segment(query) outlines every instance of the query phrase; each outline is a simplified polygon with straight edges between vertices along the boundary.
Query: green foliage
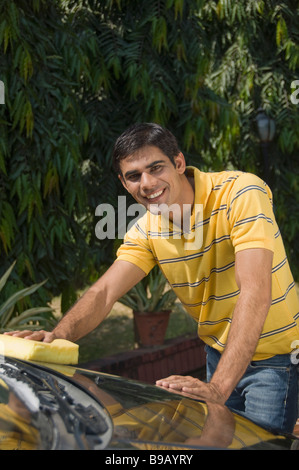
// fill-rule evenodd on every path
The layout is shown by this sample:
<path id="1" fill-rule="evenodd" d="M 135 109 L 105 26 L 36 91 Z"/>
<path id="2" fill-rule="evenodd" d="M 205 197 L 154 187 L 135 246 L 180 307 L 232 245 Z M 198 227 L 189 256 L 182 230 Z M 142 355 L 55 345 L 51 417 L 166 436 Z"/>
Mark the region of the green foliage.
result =
<path id="1" fill-rule="evenodd" d="M 177 297 L 172 289 L 167 289 L 167 281 L 160 269 L 156 265 L 148 275 L 118 301 L 135 311 L 140 312 L 159 312 L 163 310 L 167 310 L 173 308 L 175 302 Z"/>
<path id="2" fill-rule="evenodd" d="M 280 2 L 261 1 L 233 2 L 225 0 L 216 2 L 206 2 L 199 14 L 200 21 L 204 22 L 206 31 L 210 39 L 210 72 L 206 78 L 206 84 L 219 96 L 225 99 L 230 108 L 237 118 L 233 125 L 223 128 L 211 142 L 215 151 L 211 153 L 212 169 L 220 169 L 226 163 L 237 169 L 253 172 L 266 179 L 264 156 L 258 138 L 255 120 L 258 109 L 262 108 L 276 121 L 276 131 L 274 141 L 268 148 L 270 165 L 268 182 L 273 192 L 275 213 L 283 236 L 295 278 L 299 280 L 299 267 L 296 261 L 299 254 L 299 206 L 298 191 L 299 161 L 298 157 L 299 139 L 299 120 L 298 105 L 291 102 L 292 82 L 298 77 L 299 55 L 299 34 L 297 26 L 299 18 L 298 4 L 292 1 Z"/>
<path id="3" fill-rule="evenodd" d="M 298 107 L 290 101 L 291 83 L 298 78 L 299 49 L 298 40 L 298 6 L 294 1 L 274 2 L 267 0 L 254 0 L 234 2 L 230 0 L 116 0 L 56 0 L 52 2 L 41 0 L 13 0 L 0 3 L 0 78 L 5 84 L 5 105 L 0 105 L 0 257 L 2 266 L 7 270 L 14 259 L 19 260 L 6 288 L 13 283 L 20 289 L 30 282 L 39 283 L 47 277 L 48 281 L 33 297 L 33 302 L 46 301 L 50 295 L 62 293 L 63 312 L 75 300 L 75 290 L 94 280 L 113 258 L 118 241 L 96 239 L 94 230 L 96 225 L 95 208 L 102 202 L 117 205 L 117 195 L 124 193 L 111 167 L 111 150 L 116 137 L 133 122 L 154 121 L 166 126 L 175 133 L 189 164 L 194 164 L 205 170 L 217 171 L 228 168 L 235 168 L 263 175 L 263 162 L 255 124 L 256 111 L 262 106 L 275 120 L 277 128 L 275 139 L 271 148 L 271 181 L 277 218 L 284 237 L 295 277 L 299 280 L 299 268 L 295 262 L 298 257 L 299 207 L 297 194 L 299 166 L 298 155 L 299 138 Z"/>
<path id="4" fill-rule="evenodd" d="M 109 110 L 101 127 L 105 133 L 103 140 L 108 144 L 99 160 L 100 150 L 93 162 L 98 162 L 106 175 L 111 174 L 109 164 L 112 143 L 115 137 L 134 121 L 154 121 L 166 126 L 174 132 L 189 163 L 208 171 L 216 171 L 231 168 L 251 171 L 265 178 L 263 159 L 255 122 L 258 109 L 263 108 L 276 122 L 275 140 L 270 148 L 270 183 L 274 196 L 276 215 L 289 253 L 298 254 L 299 205 L 285 182 L 292 177 L 298 182 L 299 162 L 297 157 L 299 144 L 298 106 L 291 103 L 291 83 L 298 77 L 299 49 L 297 24 L 299 19 L 298 5 L 292 1 L 277 3 L 267 0 L 255 0 L 235 2 L 228 0 L 191 1 L 177 0 L 152 1 L 112 0 L 104 2 L 96 1 L 68 2 L 68 7 L 80 12 L 96 32 L 100 55 L 98 61 L 102 63 L 103 106 Z M 120 187 L 107 177 L 102 189 L 111 196 Z M 299 279 L 299 268 L 293 261 L 292 267 L 295 277 Z M 89 147 L 88 154 L 93 155 L 93 149 Z M 90 126 L 92 136 L 95 129 Z"/>
<path id="5" fill-rule="evenodd" d="M 19 310 L 26 305 L 26 298 L 38 290 L 44 283 L 46 281 L 33 285 L 16 292 L 6 299 L 0 306 L 0 332 L 18 329 L 22 330 L 27 328 L 34 329 L 35 327 L 40 328 L 50 328 L 55 322 L 52 312 L 54 311 L 49 307 L 39 307 L 27 308 L 21 311 Z M 15 261 L 2 276 L 0 280 L 0 292 L 2 291 L 15 265 Z"/>
<path id="6" fill-rule="evenodd" d="M 96 53 L 93 34 L 89 29 L 73 30 L 70 21 L 65 21 L 64 13 L 58 2 L 28 1 L 1 2 L 0 9 L 1 26 L 0 31 L 1 62 L 0 75 L 5 84 L 5 106 L 0 107 L 0 169 L 0 188 L 1 192 L 0 207 L 0 254 L 3 266 L 7 266 L 12 259 L 18 259 L 14 278 L 22 286 L 29 279 L 36 282 L 48 277 L 47 289 L 42 289 L 43 300 L 47 300 L 47 292 L 68 294 L 70 284 L 73 290 L 85 280 L 89 262 L 84 262 L 88 249 L 88 238 L 91 229 L 86 223 L 90 210 L 87 206 L 87 198 L 82 177 L 82 147 L 88 136 L 88 125 L 80 99 L 81 90 L 92 91 L 94 86 L 92 63 Z"/>

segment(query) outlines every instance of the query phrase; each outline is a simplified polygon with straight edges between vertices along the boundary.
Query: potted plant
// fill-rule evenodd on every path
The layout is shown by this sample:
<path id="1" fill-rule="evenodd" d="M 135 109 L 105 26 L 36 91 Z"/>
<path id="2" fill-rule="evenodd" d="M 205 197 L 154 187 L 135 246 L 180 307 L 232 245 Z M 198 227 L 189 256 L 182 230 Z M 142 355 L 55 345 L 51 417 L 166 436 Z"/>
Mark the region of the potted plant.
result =
<path id="1" fill-rule="evenodd" d="M 171 288 L 167 289 L 168 282 L 158 266 L 155 266 L 148 275 L 118 301 L 131 308 L 133 312 L 135 343 L 139 346 L 145 347 L 163 344 L 170 316 L 171 310 L 177 298 L 177 296 Z"/>

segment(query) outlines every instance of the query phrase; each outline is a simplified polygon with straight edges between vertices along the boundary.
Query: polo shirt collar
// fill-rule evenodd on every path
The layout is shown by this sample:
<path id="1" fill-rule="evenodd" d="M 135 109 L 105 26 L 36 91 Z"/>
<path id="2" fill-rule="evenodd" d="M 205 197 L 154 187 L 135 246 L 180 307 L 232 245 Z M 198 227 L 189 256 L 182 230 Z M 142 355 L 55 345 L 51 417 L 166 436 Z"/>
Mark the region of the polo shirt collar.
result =
<path id="1" fill-rule="evenodd" d="M 202 204 L 204 209 L 207 204 L 209 198 L 212 190 L 212 181 L 209 173 L 202 172 L 197 168 L 189 165 L 186 169 L 186 175 L 193 174 L 194 180 L 195 193 L 194 204 Z"/>

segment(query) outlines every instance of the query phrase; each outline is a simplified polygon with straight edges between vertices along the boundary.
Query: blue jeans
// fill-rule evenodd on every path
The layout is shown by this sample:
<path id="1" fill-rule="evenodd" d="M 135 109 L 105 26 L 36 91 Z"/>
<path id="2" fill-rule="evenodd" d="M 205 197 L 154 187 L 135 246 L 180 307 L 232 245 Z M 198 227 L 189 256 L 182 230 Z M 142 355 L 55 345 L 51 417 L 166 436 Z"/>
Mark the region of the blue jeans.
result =
<path id="1" fill-rule="evenodd" d="M 297 366 L 291 363 L 290 355 L 278 355 L 266 360 L 251 362 L 244 375 L 226 403 L 230 409 L 247 418 L 259 425 L 268 429 L 281 432 L 292 432 L 298 416 L 298 377 Z M 210 381 L 219 361 L 221 354 L 213 348 L 206 346 L 207 358 L 207 381 Z"/>

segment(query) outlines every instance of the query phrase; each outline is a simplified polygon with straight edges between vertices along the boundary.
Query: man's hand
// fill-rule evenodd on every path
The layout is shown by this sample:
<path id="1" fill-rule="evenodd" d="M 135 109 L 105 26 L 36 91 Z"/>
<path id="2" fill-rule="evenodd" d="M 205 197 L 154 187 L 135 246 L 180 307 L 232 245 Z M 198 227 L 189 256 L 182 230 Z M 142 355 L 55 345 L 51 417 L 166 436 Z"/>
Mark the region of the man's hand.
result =
<path id="1" fill-rule="evenodd" d="M 3 334 L 32 340 L 41 341 L 46 343 L 50 343 L 55 339 L 57 339 L 54 333 L 43 330 L 36 331 L 26 330 L 21 331 L 19 330 L 15 330 L 17 331 L 6 332 Z"/>
<path id="2" fill-rule="evenodd" d="M 217 388 L 214 384 L 208 383 L 203 382 L 196 378 L 190 376 L 186 376 L 172 375 L 172 376 L 162 379 L 156 381 L 156 385 L 184 395 L 193 398 L 201 399 L 220 404 L 224 404 L 226 400 L 220 393 Z"/>

